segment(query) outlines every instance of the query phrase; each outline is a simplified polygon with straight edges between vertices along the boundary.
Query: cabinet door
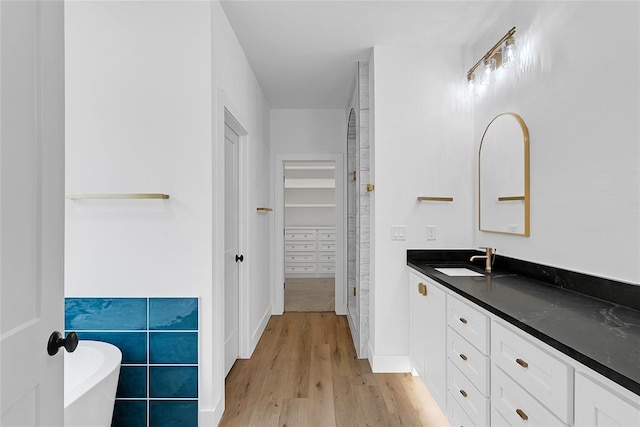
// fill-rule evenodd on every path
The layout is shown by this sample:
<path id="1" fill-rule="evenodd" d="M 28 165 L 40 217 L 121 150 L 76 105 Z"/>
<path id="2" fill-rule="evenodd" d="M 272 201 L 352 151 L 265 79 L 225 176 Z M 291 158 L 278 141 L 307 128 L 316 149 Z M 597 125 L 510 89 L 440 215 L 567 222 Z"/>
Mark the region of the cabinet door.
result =
<path id="1" fill-rule="evenodd" d="M 421 378 L 424 383 L 426 379 L 425 372 L 425 326 L 427 318 L 426 305 L 425 297 L 419 291 L 426 285 L 426 281 L 413 273 L 409 273 L 409 280 L 410 321 L 410 358 L 414 369 Z"/>
<path id="2" fill-rule="evenodd" d="M 575 426 L 592 426 L 596 427 L 613 426 L 640 426 L 640 405 L 634 405 L 606 387 L 579 373 L 575 377 Z M 636 403 L 638 400 L 636 395 Z"/>
<path id="3" fill-rule="evenodd" d="M 426 285 L 426 319 L 425 356 L 426 383 L 436 401 L 441 408 L 445 408 L 447 383 L 446 370 L 447 351 L 446 330 L 446 292 L 433 282 L 427 280 Z"/>

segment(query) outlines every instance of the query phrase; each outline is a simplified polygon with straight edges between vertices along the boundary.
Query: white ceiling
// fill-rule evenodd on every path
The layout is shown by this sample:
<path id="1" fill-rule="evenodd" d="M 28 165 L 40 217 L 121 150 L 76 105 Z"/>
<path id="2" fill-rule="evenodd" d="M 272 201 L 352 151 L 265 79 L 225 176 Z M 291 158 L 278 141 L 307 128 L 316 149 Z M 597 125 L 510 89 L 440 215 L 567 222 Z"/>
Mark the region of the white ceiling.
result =
<path id="1" fill-rule="evenodd" d="M 477 34 L 486 30 L 510 1 L 442 1 L 416 0 L 412 1 L 322 0 L 294 0 L 290 1 L 256 0 L 221 0 L 222 5 L 272 108 L 343 108 L 346 104 L 354 77 L 357 61 L 369 59 L 371 46 L 406 46 L 425 47 L 431 45 L 460 46 L 473 44 Z"/>

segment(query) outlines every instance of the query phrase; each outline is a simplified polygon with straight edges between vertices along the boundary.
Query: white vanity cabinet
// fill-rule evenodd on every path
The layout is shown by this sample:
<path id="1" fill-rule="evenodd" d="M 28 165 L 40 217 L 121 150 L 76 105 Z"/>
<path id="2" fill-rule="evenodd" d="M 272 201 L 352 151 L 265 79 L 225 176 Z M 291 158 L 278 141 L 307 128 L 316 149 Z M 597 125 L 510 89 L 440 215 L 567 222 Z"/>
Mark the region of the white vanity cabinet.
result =
<path id="1" fill-rule="evenodd" d="M 457 426 L 592 427 L 640 427 L 640 396 L 628 390 L 540 340 L 433 280 L 409 269 L 411 360 L 415 369 L 429 388 L 441 409 L 445 410 L 451 426 Z M 441 375 L 447 372 L 444 384 Z M 441 398 L 444 389 L 447 393 Z"/>
<path id="2" fill-rule="evenodd" d="M 575 381 L 575 426 L 607 427 L 616 426 L 622 427 L 633 426 L 640 426 L 640 397 L 624 389 L 605 378 L 595 379 L 595 375 L 590 375 L 581 372 L 576 374 Z"/>
<path id="3" fill-rule="evenodd" d="M 415 370 L 430 390 L 436 402 L 443 410 L 446 406 L 446 292 L 443 287 L 432 280 L 410 272 L 409 288 L 410 302 L 410 336 L 411 340 L 410 351 L 410 357 Z"/>

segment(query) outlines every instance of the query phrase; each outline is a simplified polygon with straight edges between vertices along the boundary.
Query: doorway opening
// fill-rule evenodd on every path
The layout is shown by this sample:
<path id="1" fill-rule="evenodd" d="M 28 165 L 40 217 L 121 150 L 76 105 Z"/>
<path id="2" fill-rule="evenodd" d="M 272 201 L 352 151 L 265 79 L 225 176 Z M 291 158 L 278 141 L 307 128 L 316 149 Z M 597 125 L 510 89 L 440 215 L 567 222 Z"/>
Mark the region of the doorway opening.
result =
<path id="1" fill-rule="evenodd" d="M 284 166 L 284 269 L 285 275 L 284 312 L 312 312 L 335 311 L 336 233 L 336 198 L 335 161 L 285 161 Z"/>

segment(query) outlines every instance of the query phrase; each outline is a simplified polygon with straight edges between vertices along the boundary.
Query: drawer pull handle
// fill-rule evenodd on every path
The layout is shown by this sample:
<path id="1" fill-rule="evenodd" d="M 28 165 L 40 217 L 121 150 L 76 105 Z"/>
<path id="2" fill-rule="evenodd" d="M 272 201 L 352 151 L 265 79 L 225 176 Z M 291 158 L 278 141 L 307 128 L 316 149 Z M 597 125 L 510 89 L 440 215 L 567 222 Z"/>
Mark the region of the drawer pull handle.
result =
<path id="1" fill-rule="evenodd" d="M 467 319 L 466 319 L 462 317 L 458 319 L 460 320 L 460 322 L 464 324 L 467 324 L 468 323 Z"/>
<path id="2" fill-rule="evenodd" d="M 468 395 L 465 390 L 461 390 L 459 391 L 462 396 L 466 398 Z"/>
<path id="3" fill-rule="evenodd" d="M 427 288 L 425 284 L 423 283 L 419 283 L 418 286 L 418 291 L 420 295 L 426 296 L 427 294 Z"/>
<path id="4" fill-rule="evenodd" d="M 524 368 L 528 368 L 528 366 L 529 366 L 527 362 L 519 358 L 517 360 L 516 358 L 516 363 L 517 363 Z"/>
<path id="5" fill-rule="evenodd" d="M 520 417 L 523 421 L 527 421 L 528 420 L 528 416 L 527 415 L 524 411 L 520 409 L 516 409 L 516 412 Z"/>
<path id="6" fill-rule="evenodd" d="M 467 361 L 468 358 L 467 357 L 465 354 L 460 354 L 459 356 L 462 360 Z"/>

